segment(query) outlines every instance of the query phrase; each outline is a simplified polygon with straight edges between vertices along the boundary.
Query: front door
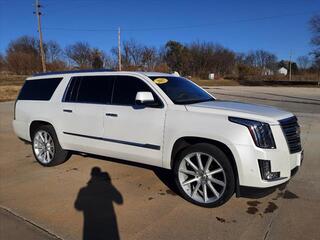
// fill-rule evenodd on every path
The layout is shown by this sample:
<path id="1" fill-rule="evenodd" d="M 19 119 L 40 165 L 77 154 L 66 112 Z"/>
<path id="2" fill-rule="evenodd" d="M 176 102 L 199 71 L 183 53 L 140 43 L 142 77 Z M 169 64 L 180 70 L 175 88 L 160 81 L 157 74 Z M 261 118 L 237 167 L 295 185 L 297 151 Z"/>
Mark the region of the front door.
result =
<path id="1" fill-rule="evenodd" d="M 112 104 L 105 106 L 105 114 L 103 123 L 104 127 L 104 138 L 108 143 L 108 151 L 115 157 L 157 166 L 162 166 L 162 153 L 166 106 L 162 102 L 147 83 L 140 79 L 130 76 L 117 76 L 115 80 L 113 93 Z M 135 104 L 135 96 L 138 91 L 147 91 L 152 92 L 157 103 L 157 105 L 153 107 L 143 107 Z"/>

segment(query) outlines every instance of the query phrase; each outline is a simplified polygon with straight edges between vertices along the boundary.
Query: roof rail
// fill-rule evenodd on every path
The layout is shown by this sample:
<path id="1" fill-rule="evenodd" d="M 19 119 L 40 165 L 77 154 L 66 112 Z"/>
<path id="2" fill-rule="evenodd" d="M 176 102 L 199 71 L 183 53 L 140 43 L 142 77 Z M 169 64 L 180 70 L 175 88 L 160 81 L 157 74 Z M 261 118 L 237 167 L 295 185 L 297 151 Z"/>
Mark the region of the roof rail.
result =
<path id="1" fill-rule="evenodd" d="M 60 74 L 77 73 L 82 73 L 99 72 L 111 72 L 116 70 L 108 69 L 86 69 L 84 70 L 76 70 L 60 71 L 49 72 L 41 73 L 37 73 L 32 75 L 33 77 L 38 76 L 42 76 L 51 75 Z"/>

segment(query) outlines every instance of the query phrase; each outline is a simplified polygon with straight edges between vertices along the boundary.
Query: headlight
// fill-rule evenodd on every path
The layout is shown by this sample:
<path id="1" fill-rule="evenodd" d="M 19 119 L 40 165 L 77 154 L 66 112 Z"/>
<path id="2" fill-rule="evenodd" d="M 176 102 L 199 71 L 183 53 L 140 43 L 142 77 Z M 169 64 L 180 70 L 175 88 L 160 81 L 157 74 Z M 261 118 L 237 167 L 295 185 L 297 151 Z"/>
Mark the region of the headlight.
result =
<path id="1" fill-rule="evenodd" d="M 239 118 L 235 117 L 228 117 L 229 121 L 242 125 L 246 126 L 248 128 L 251 135 L 254 141 L 256 146 L 262 148 L 268 148 L 268 149 L 272 148 L 276 148 L 276 147 L 272 133 L 270 126 L 268 123 L 261 122 L 252 120 Z"/>

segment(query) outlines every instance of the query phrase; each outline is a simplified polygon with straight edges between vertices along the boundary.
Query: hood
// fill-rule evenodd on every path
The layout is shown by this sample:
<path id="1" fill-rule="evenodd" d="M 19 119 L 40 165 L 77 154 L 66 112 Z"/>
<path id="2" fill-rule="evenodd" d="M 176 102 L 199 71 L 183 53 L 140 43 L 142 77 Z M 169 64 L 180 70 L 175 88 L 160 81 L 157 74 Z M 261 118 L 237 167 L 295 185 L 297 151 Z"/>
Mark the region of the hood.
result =
<path id="1" fill-rule="evenodd" d="M 266 122 L 270 124 L 279 124 L 278 121 L 279 120 L 291 117 L 294 115 L 289 112 L 273 107 L 269 106 L 253 104 L 244 103 L 231 101 L 224 101 L 217 100 L 213 101 L 185 105 L 188 111 L 200 112 L 205 113 L 210 113 L 221 114 L 229 116 L 244 118 Z"/>

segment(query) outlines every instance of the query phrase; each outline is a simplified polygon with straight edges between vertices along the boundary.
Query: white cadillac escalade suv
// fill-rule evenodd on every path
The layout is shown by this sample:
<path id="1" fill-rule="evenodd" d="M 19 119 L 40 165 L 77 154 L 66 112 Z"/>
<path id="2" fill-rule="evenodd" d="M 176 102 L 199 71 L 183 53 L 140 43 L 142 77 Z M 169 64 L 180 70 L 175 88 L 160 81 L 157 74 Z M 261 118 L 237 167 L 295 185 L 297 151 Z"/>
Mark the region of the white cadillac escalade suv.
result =
<path id="1" fill-rule="evenodd" d="M 189 80 L 169 74 L 137 72 L 105 71 L 86 71 L 38 74 L 27 79 L 15 103 L 13 126 L 16 134 L 19 138 L 31 142 L 35 158 L 42 166 L 54 166 L 67 160 L 72 152 L 78 152 L 106 156 L 171 169 L 178 189 L 185 199 L 195 204 L 206 207 L 214 207 L 224 204 L 235 192 L 239 197 L 244 189 L 268 189 L 287 182 L 297 171 L 301 163 L 303 156 L 300 140 L 300 129 L 296 117 L 291 113 L 272 107 L 219 100 Z"/>

